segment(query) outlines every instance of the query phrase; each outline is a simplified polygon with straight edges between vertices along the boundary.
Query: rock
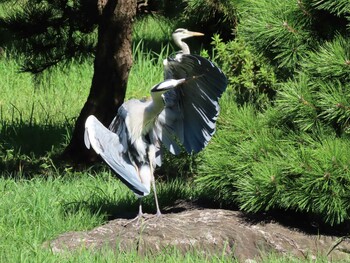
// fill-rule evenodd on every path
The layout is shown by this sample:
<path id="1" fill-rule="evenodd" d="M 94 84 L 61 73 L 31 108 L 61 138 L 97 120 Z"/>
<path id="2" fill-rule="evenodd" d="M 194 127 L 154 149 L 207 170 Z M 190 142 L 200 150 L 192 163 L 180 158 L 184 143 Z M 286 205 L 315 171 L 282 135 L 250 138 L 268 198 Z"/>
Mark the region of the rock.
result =
<path id="1" fill-rule="evenodd" d="M 127 251 L 134 248 L 141 254 L 148 252 L 160 252 L 165 249 L 175 247 L 182 252 L 195 251 L 202 253 L 216 253 L 220 255 L 223 253 L 236 258 L 241 262 L 258 262 L 262 254 L 271 252 L 295 256 L 301 259 L 315 259 L 321 255 L 325 257 L 330 250 L 329 260 L 349 259 L 350 243 L 346 238 L 340 242 L 340 238 L 326 235 L 314 235 L 291 229 L 274 222 L 263 223 L 259 222 L 250 222 L 246 220 L 241 212 L 217 209 L 196 209 L 187 210 L 177 213 L 171 213 L 165 214 L 160 218 L 153 217 L 139 222 L 125 219 L 116 219 L 89 231 L 71 232 L 63 234 L 54 240 L 46 242 L 45 246 L 50 248 L 55 253 L 74 250 L 84 247 L 95 250 L 108 246 L 113 250 L 118 246 L 118 250 Z"/>

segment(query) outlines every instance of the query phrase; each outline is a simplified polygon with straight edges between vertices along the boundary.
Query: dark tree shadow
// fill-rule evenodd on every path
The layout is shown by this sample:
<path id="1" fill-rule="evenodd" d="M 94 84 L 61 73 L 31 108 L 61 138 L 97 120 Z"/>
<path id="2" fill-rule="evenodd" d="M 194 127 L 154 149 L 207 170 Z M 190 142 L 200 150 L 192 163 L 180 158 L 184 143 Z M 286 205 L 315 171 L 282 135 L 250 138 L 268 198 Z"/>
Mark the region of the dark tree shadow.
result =
<path id="1" fill-rule="evenodd" d="M 50 124 L 44 125 L 21 123 L 19 124 L 3 124 L 0 129 L 0 141 L 4 148 L 11 149 L 17 152 L 20 152 L 27 155 L 32 154 L 39 156 L 45 155 L 47 152 L 51 151 L 53 147 L 56 148 L 62 147 L 62 143 L 64 142 L 67 131 L 70 127 L 63 125 L 59 126 Z"/>
<path id="2" fill-rule="evenodd" d="M 82 210 L 86 210 L 93 214 L 104 215 L 106 220 L 123 219 L 132 219 L 137 216 L 139 207 L 139 201 L 137 197 L 132 194 L 118 200 L 101 195 L 97 192 L 91 192 L 91 195 L 85 200 L 78 200 L 74 202 L 67 203 L 62 206 L 64 214 L 75 214 Z M 194 199 L 188 198 L 188 193 L 184 192 L 180 184 L 174 184 L 170 181 L 165 184 L 157 184 L 157 192 L 160 209 L 163 214 L 174 213 L 179 213 L 190 210 L 196 209 L 215 208 L 215 205 L 211 203 L 199 196 Z M 142 204 L 143 212 L 149 214 L 156 214 L 156 209 L 153 191 L 150 195 L 142 198 Z M 125 191 L 132 191 L 125 187 Z M 182 179 L 178 179 L 176 181 L 178 182 Z M 120 180 L 117 177 L 116 180 Z"/>
<path id="3" fill-rule="evenodd" d="M 246 213 L 242 213 L 241 219 L 250 224 L 259 224 L 276 223 L 288 228 L 292 230 L 296 230 L 312 235 L 342 236 L 347 236 L 350 232 L 350 222 L 349 220 L 337 225 L 333 226 L 325 223 L 320 216 L 315 214 L 303 212 L 290 211 L 278 209 L 275 209 L 268 212 Z"/>
<path id="4" fill-rule="evenodd" d="M 92 214 L 96 214 L 103 215 L 107 221 L 119 218 L 120 219 L 130 219 L 135 218 L 138 212 L 138 201 L 136 197 L 134 199 L 126 198 L 119 199 L 116 203 L 110 200 L 102 200 L 104 199 L 93 200 L 94 198 L 93 196 L 86 201 L 82 200 L 63 204 L 62 209 L 62 213 L 67 216 L 68 215 L 75 214 L 82 210 L 87 210 Z"/>
<path id="5" fill-rule="evenodd" d="M 258 224 L 264 225 L 270 223 L 275 223 L 288 228 L 294 231 L 299 231 L 311 235 L 344 236 L 348 236 L 350 231 L 350 221 L 335 226 L 331 226 L 323 222 L 320 217 L 306 213 L 287 211 L 276 209 L 268 212 L 248 213 L 240 212 L 239 217 L 244 223 L 253 225 Z M 91 193 L 91 197 L 86 201 L 80 201 L 69 203 L 63 205 L 63 213 L 66 214 L 78 213 L 79 211 L 87 209 L 90 213 L 103 215 L 106 221 L 117 219 L 132 219 L 136 217 L 138 213 L 138 208 L 139 202 L 136 196 L 131 196 L 115 201 L 95 196 L 96 193 Z M 220 204 L 216 203 L 207 196 L 204 195 L 198 196 L 194 199 L 189 199 L 187 195 L 182 192 L 180 188 L 174 187 L 160 187 L 158 194 L 158 199 L 160 204 L 160 208 L 163 214 L 174 214 L 192 210 L 215 209 L 219 208 L 234 211 L 240 211 L 238 207 L 234 206 L 220 206 Z M 156 210 L 154 202 L 154 196 L 152 192 L 150 195 L 142 199 L 143 212 L 149 214 L 155 214 Z M 125 191 L 130 191 L 129 189 L 125 188 Z"/>
<path id="6" fill-rule="evenodd" d="M 40 171 L 46 166 L 42 163 L 46 163 L 49 158 L 51 163 L 59 168 L 60 164 L 59 155 L 63 148 L 67 140 L 68 132 L 70 129 L 69 125 L 54 125 L 50 124 L 42 125 L 26 123 L 22 122 L 13 124 L 8 124 L 3 121 L 0 125 L 0 171 L 3 171 L 2 175 L 20 173 L 25 176 L 30 176 Z"/>

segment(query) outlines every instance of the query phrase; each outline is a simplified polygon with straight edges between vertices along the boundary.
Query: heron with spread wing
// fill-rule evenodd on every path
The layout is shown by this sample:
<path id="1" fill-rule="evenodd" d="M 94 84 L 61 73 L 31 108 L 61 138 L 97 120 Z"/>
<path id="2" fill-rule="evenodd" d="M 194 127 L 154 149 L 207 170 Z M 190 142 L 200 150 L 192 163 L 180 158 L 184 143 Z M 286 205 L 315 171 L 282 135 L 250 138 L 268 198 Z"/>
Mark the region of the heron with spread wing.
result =
<path id="1" fill-rule="evenodd" d="M 162 152 L 161 144 L 174 155 L 179 154 L 181 149 L 179 143 L 183 146 L 188 153 L 197 153 L 205 147 L 215 132 L 216 122 L 219 112 L 219 106 L 218 101 L 227 86 L 227 79 L 221 70 L 210 61 L 198 55 L 191 55 L 188 46 L 182 40 L 189 37 L 203 35 L 202 33 L 192 32 L 185 29 L 177 29 L 173 34 L 174 41 L 183 50 L 174 57 L 165 59 L 163 63 L 165 80 L 152 87 L 150 100 L 138 100 L 134 99 L 124 102 L 119 108 L 116 116 L 113 120 L 108 129 L 94 116 L 90 115 L 86 120 L 84 137 L 87 148 L 92 147 L 114 171 L 117 175 L 140 199 L 139 216 L 142 216 L 141 197 L 148 195 L 152 185 L 155 197 L 157 215 L 161 215 L 157 199 L 154 176 L 154 168 L 161 165 Z"/>

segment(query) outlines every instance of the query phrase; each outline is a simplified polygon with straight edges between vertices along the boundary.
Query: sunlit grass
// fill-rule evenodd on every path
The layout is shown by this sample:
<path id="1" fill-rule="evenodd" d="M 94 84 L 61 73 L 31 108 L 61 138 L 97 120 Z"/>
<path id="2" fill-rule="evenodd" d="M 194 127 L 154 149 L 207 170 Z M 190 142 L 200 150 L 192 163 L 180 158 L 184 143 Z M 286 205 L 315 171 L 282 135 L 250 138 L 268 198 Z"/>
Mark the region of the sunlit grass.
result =
<path id="1" fill-rule="evenodd" d="M 18 122 L 29 121 L 33 124 L 41 123 L 41 124 L 65 122 L 74 118 L 82 107 L 87 97 L 91 81 L 93 71 L 91 62 L 85 62 L 81 64 L 72 63 L 69 67 L 63 69 L 55 68 L 48 72 L 44 72 L 36 77 L 28 73 L 18 73 L 20 66 L 16 60 L 10 59 L 5 59 L 0 61 L 0 77 L 3 81 L 0 84 L 2 95 L 0 99 L 1 113 L 1 120 L 4 121 Z"/>
<path id="2" fill-rule="evenodd" d="M 75 202 L 82 199 L 87 192 L 92 191 L 95 186 L 99 184 L 99 179 L 94 180 L 85 175 L 84 178 L 71 179 L 53 178 L 37 178 L 30 180 L 17 180 L 0 178 L 0 185 L 2 200 L 0 207 L 1 212 L 0 223 L 0 235 L 2 240 L 0 243 L 0 262 L 23 262 L 22 259 L 27 258 L 35 258 L 41 246 L 43 241 L 53 238 L 60 233 L 71 230 L 78 230 L 89 229 L 95 225 L 103 222 L 102 216 L 91 213 L 88 209 L 82 209 L 68 213 L 64 211 L 65 206 L 71 202 Z"/>
<path id="3" fill-rule="evenodd" d="M 145 15 L 147 16 L 140 17 L 135 21 L 133 35 L 133 41 L 137 43 L 142 40 L 146 42 L 148 47 L 159 47 L 162 43 L 166 43 L 171 41 L 171 35 L 175 27 L 175 23 L 168 19 L 162 16 L 158 15 Z"/>
<path id="4" fill-rule="evenodd" d="M 26 154 L 31 152 L 41 154 L 52 150 L 52 147 L 58 148 L 68 143 L 69 135 L 74 122 L 86 100 L 88 94 L 92 76 L 92 65 L 87 62 L 80 64 L 73 64 L 63 69 L 55 68 L 36 77 L 28 73 L 19 73 L 20 63 L 16 59 L 5 58 L 0 61 L 0 88 L 2 95 L 0 98 L 0 149 L 20 151 Z"/>
<path id="5" fill-rule="evenodd" d="M 118 180 L 108 172 L 101 172 L 97 174 L 93 172 L 75 173 L 68 172 L 64 175 L 52 173 L 50 177 L 37 176 L 29 180 L 24 178 L 17 179 L 0 177 L 0 192 L 2 199 L 0 206 L 0 262 L 41 262 L 44 258 L 52 262 L 65 259 L 66 255 L 53 255 L 49 249 L 41 247 L 44 242 L 53 239 L 60 234 L 69 231 L 87 230 L 103 223 L 121 213 L 129 212 L 132 217 L 137 215 L 138 203 L 136 197 Z M 195 194 L 190 186 L 179 181 L 174 181 L 166 184 L 160 183 L 158 189 L 158 193 L 161 200 L 168 200 L 161 205 L 172 205 L 177 198 L 194 198 Z M 88 251 L 81 252 L 71 255 L 69 262 L 78 262 L 82 259 L 92 262 L 96 260 L 111 260 L 116 257 L 113 253 L 98 253 L 94 255 Z M 148 213 L 154 213 L 155 209 L 152 195 L 144 199 L 144 211 Z M 136 260 L 142 260 L 136 252 L 127 254 L 121 253 L 116 256 L 124 262 L 130 257 Z M 155 258 L 167 260 L 180 258 L 180 254 L 169 255 L 160 255 Z M 155 262 L 150 257 L 149 262 Z"/>
<path id="6" fill-rule="evenodd" d="M 114 251 L 107 249 L 95 252 L 83 249 L 75 252 L 59 254 L 53 254 L 49 248 L 43 246 L 44 242 L 53 239 L 64 232 L 88 230 L 102 224 L 122 212 L 128 211 L 132 217 L 137 214 L 137 201 L 135 196 L 118 180 L 107 171 L 97 173 L 91 172 L 73 173 L 69 172 L 65 175 L 55 174 L 46 178 L 38 176 L 29 180 L 24 178 L 17 179 L 0 177 L 0 193 L 2 197 L 0 204 L 0 262 L 14 263 L 23 262 L 134 262 L 237 262 L 231 257 L 226 257 L 219 254 L 211 256 L 193 252 L 183 254 L 174 248 L 167 249 L 164 253 L 140 255 L 136 251 L 126 252 Z M 158 188 L 160 200 L 169 200 L 179 198 L 195 198 L 195 193 L 190 185 L 179 181 L 175 181 L 166 184 L 160 183 Z M 302 261 L 291 256 L 282 257 L 273 254 L 263 255 L 263 260 L 258 262 L 274 263 L 285 262 L 291 263 L 298 262 L 327 262 L 326 258 Z M 154 214 L 153 197 L 149 196 L 145 199 L 145 212 Z M 172 205 L 171 200 L 167 205 Z"/>

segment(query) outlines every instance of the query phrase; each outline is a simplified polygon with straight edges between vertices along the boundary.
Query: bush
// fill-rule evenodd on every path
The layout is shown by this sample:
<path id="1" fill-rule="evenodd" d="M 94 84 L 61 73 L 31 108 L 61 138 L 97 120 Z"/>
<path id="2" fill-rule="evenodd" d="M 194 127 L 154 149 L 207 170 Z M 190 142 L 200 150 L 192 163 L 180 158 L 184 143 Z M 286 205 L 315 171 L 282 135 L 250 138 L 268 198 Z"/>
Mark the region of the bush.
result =
<path id="1" fill-rule="evenodd" d="M 349 192 L 350 186 L 350 143 L 349 130 L 350 114 L 349 78 L 350 62 L 349 43 L 350 7 L 348 1 L 324 1 L 306 0 L 302 1 L 262 0 L 249 0 L 241 5 L 237 39 L 225 44 L 217 38 L 214 42 L 217 60 L 227 74 L 233 89 L 233 98 L 223 104 L 217 134 L 204 153 L 197 180 L 200 186 L 215 194 L 214 198 L 222 203 L 239 205 L 242 210 L 250 212 L 267 211 L 275 209 L 298 211 L 312 214 L 331 225 L 339 224 L 350 220 Z M 276 92 L 276 96 L 266 96 L 261 90 L 261 86 Z M 244 106 L 239 108 L 234 102 Z M 265 110 L 256 112 L 256 108 Z"/>
<path id="2" fill-rule="evenodd" d="M 248 45 L 240 38 L 230 41 L 226 43 L 221 39 L 219 35 L 214 35 L 213 40 L 215 59 L 227 76 L 235 98 L 235 102 L 239 105 L 243 105 L 250 102 L 257 109 L 263 109 L 269 106 L 276 93 L 276 78 L 272 67 L 266 63 L 261 56 L 256 56 Z"/>
<path id="3" fill-rule="evenodd" d="M 215 201 L 225 205 L 238 205 L 243 210 L 249 212 L 267 211 L 275 209 L 291 210 L 310 213 L 317 216 L 323 221 L 332 225 L 338 224 L 350 219 L 350 206 L 348 193 L 350 189 L 350 153 L 348 149 L 350 141 L 325 132 L 313 133 L 297 132 L 281 127 L 270 121 L 280 114 L 277 108 L 272 108 L 264 113 L 257 113 L 252 106 L 237 107 L 234 103 L 229 104 L 225 103 L 218 123 L 219 128 L 213 140 L 201 156 L 203 160 L 199 166 L 199 174 L 196 180 L 200 188 L 212 194 Z"/>
<path id="4" fill-rule="evenodd" d="M 206 33 L 210 37 L 215 33 L 219 34 L 226 40 L 232 39 L 233 37 L 235 27 L 236 29 L 237 15 L 237 7 L 240 1 L 234 0 L 219 0 L 221 1 L 213 0 L 183 0 L 185 6 L 182 20 L 187 27 L 191 26 Z"/>

